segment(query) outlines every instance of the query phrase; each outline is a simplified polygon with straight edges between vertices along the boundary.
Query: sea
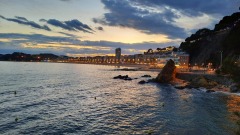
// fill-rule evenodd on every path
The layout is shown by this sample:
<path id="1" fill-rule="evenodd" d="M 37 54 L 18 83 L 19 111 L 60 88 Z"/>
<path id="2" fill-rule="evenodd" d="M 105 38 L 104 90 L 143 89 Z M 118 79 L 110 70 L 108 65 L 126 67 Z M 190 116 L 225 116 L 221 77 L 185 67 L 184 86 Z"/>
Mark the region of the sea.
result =
<path id="1" fill-rule="evenodd" d="M 5 135 L 98 135 L 136 135 L 145 135 L 143 134 L 152 135 L 234 135 L 240 133 L 240 96 L 233 94 L 219 92 L 207 93 L 205 89 L 187 89 L 179 90 L 168 84 L 149 83 L 142 85 L 137 83 L 140 81 L 150 79 L 141 77 L 146 74 L 156 78 L 158 72 L 146 71 L 129 71 L 115 70 L 126 67 L 119 67 L 103 65 L 74 64 L 64 63 L 18 62 L 0 62 L 0 134 Z M 113 79 L 113 76 L 126 75 L 134 79 L 131 81 Z"/>

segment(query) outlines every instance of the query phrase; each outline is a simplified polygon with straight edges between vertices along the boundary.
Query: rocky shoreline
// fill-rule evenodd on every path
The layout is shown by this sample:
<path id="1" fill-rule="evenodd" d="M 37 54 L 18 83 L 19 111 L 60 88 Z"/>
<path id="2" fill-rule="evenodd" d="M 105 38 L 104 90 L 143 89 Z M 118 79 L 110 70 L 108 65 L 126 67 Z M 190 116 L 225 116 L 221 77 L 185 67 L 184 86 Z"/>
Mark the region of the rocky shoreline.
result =
<path id="1" fill-rule="evenodd" d="M 176 67 L 173 61 L 169 60 L 163 68 L 156 78 L 149 79 L 147 81 L 143 80 L 140 81 L 139 84 L 143 84 L 151 82 L 161 83 L 165 83 L 173 85 L 176 89 L 183 89 L 187 88 L 189 89 L 194 88 L 196 89 L 201 88 L 205 88 L 208 93 L 214 92 L 217 91 L 233 93 L 236 93 L 240 92 L 240 90 L 236 83 L 230 78 L 232 77 L 227 76 L 212 74 L 202 74 L 190 72 L 177 72 Z M 130 80 L 134 80 L 126 75 L 124 76 L 119 75 L 119 76 L 114 77 L 114 79 L 121 79 L 129 81 Z M 124 71 L 138 71 L 142 69 L 134 69 L 122 68 L 124 69 L 119 69 L 117 70 Z M 151 78 L 151 76 L 145 75 L 141 77 L 149 77 Z"/>
<path id="2" fill-rule="evenodd" d="M 177 72 L 176 67 L 173 61 L 171 60 L 169 60 L 163 68 L 164 69 L 160 72 L 155 80 L 156 82 L 161 83 L 169 83 L 173 85 L 176 89 L 183 89 L 187 88 L 190 89 L 194 88 L 196 89 L 201 88 L 205 88 L 207 93 L 211 93 L 217 91 L 233 93 L 237 93 L 240 92 L 240 90 L 239 85 L 232 80 L 230 76 L 226 76 L 213 74 L 202 74 L 190 72 L 189 73 L 185 73 Z"/>
<path id="3" fill-rule="evenodd" d="M 173 84 L 175 88 L 179 89 L 190 88 L 188 89 L 195 88 L 204 88 L 208 91 L 205 91 L 209 93 L 217 91 L 228 92 L 235 93 L 240 92 L 240 88 L 239 88 L 238 84 L 233 81 L 230 76 L 225 76 L 213 74 L 202 74 L 190 72 L 188 73 L 178 73 L 176 69 L 176 67 L 173 60 L 170 59 L 163 68 L 164 69 L 160 72 L 155 80 L 159 83 L 168 83 Z"/>
<path id="4" fill-rule="evenodd" d="M 212 74 L 211 75 L 207 74 L 201 74 L 183 73 L 178 73 L 176 74 L 176 78 L 177 78 L 184 81 L 182 84 L 181 81 L 175 81 L 180 83 L 177 83 L 176 88 L 199 88 L 201 87 L 207 89 L 207 91 L 212 92 L 218 91 L 235 93 L 240 91 L 238 88 L 236 83 L 228 76 L 223 76 Z"/>
<path id="5" fill-rule="evenodd" d="M 239 90 L 235 85 L 235 83 L 228 77 L 224 76 L 210 75 L 212 76 L 199 74 L 181 73 L 177 73 L 175 78 L 166 84 L 170 84 L 175 88 L 180 90 L 185 89 L 198 89 L 202 88 L 206 89 L 206 93 L 219 92 L 236 93 L 240 92 L 240 88 Z M 141 80 L 137 83 L 140 84 L 144 84 L 152 82 L 153 83 L 159 83 L 157 79 L 155 78 L 151 78 L 151 76 L 149 75 L 144 75 L 140 77 L 141 78 L 150 78 L 146 80 Z M 139 78 L 132 78 L 127 75 L 119 75 L 112 78 L 115 79 L 121 79 L 127 81 L 131 81 Z"/>

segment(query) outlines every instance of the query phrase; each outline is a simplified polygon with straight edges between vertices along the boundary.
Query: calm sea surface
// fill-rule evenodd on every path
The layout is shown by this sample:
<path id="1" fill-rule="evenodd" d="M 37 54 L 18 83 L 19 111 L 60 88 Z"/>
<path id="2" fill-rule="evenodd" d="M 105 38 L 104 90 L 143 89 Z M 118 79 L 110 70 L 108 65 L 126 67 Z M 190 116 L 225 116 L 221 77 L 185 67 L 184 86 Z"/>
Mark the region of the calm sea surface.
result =
<path id="1" fill-rule="evenodd" d="M 239 128 L 236 123 L 239 123 L 240 112 L 240 101 L 239 96 L 220 93 L 207 93 L 203 90 L 191 89 L 178 90 L 169 85 L 164 85 L 151 83 L 143 85 L 137 84 L 141 80 L 146 80 L 146 78 L 141 78 L 142 75 L 147 74 L 157 76 L 158 72 L 138 71 L 113 71 L 118 67 L 97 65 L 68 64 L 60 63 L 36 63 L 14 62 L 0 62 L 0 134 L 12 135 L 23 134 L 54 134 L 58 135 L 63 134 L 79 134 L 85 135 L 94 134 L 98 135 L 111 134 L 146 134 L 150 133 L 154 134 L 179 135 L 183 134 L 196 135 L 208 135 L 212 134 L 221 135 L 229 135 L 239 133 Z M 131 81 L 111 79 L 119 74 L 124 75 L 128 75 L 133 78 L 139 78 Z"/>

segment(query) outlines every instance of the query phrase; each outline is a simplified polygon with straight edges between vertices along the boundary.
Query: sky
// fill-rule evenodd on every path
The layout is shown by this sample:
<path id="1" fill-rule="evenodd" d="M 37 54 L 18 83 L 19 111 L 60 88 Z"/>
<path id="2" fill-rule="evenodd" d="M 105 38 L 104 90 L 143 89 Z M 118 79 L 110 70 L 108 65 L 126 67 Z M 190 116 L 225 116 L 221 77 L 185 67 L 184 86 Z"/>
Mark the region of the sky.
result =
<path id="1" fill-rule="evenodd" d="M 0 0 L 0 54 L 4 54 L 16 52 L 21 52 L 33 54 L 42 53 L 53 53 L 59 55 L 64 55 L 78 57 L 91 56 L 114 55 L 116 48 L 120 47 L 122 50 L 122 54 L 138 54 L 143 52 L 150 48 L 155 49 L 170 46 L 174 46 L 178 47 L 186 38 L 199 29 L 204 28 L 208 28 L 213 29 L 215 25 L 225 16 L 239 11 L 240 0 Z"/>

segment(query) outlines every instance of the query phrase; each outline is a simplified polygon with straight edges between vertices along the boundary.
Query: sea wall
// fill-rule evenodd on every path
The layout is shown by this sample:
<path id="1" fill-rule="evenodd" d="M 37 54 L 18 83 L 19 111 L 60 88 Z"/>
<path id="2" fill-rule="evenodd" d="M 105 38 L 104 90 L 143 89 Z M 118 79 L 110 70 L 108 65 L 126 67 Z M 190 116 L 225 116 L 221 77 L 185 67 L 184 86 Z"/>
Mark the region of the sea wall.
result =
<path id="1" fill-rule="evenodd" d="M 231 85 L 233 81 L 229 77 L 225 76 L 216 75 L 212 74 L 202 74 L 186 73 L 177 73 L 176 76 L 176 78 L 181 79 L 186 81 L 190 81 L 189 82 L 193 80 L 193 79 L 198 77 L 201 76 L 202 76 L 210 80 L 216 81 L 219 85 L 220 84 L 224 85 L 229 86 Z"/>

